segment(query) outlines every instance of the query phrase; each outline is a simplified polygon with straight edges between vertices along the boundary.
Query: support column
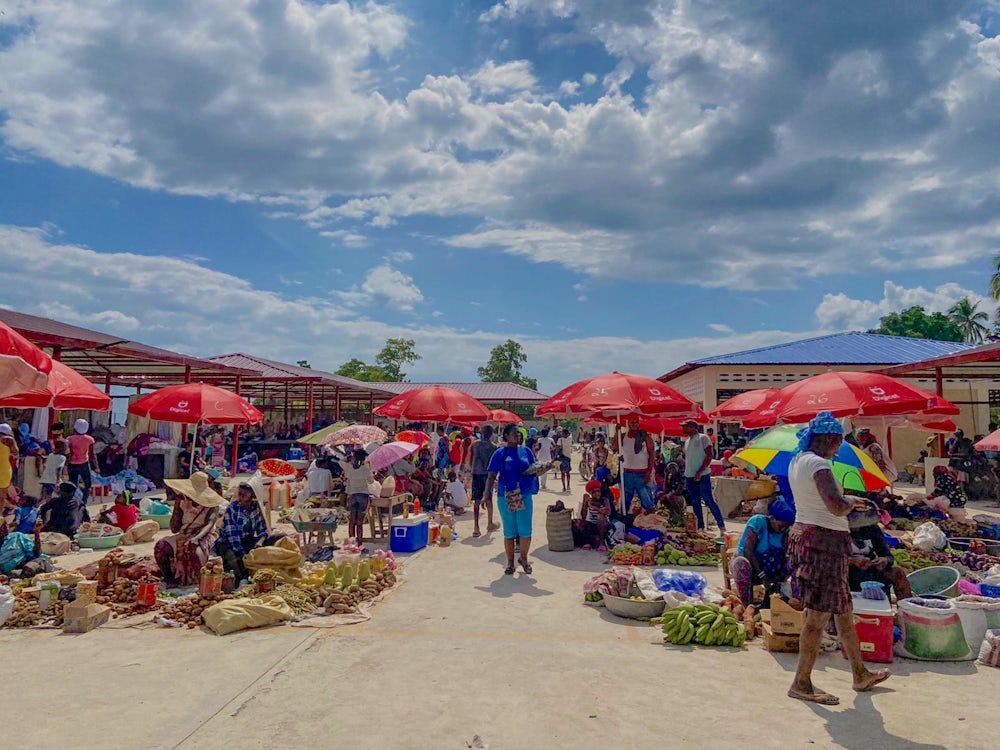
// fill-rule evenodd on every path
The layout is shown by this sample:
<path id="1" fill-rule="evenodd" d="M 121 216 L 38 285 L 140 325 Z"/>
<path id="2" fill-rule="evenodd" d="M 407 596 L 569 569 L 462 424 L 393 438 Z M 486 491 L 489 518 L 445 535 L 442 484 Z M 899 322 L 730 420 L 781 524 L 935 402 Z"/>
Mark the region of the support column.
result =
<path id="1" fill-rule="evenodd" d="M 307 406 L 307 411 L 305 431 L 308 434 L 313 431 L 314 404 L 314 383 L 310 382 L 308 385 Z"/>
<path id="2" fill-rule="evenodd" d="M 938 396 L 943 398 L 943 374 L 941 366 L 940 367 L 935 368 L 935 391 Z M 943 433 L 939 433 L 938 438 L 938 452 L 940 457 L 946 458 L 945 451 L 945 438 Z"/>
<path id="3" fill-rule="evenodd" d="M 239 425 L 234 425 L 233 432 L 233 439 L 231 457 L 231 475 L 235 477 L 239 453 Z M 239 397 L 241 388 L 241 376 L 237 375 L 235 382 L 235 392 Z"/>
<path id="4" fill-rule="evenodd" d="M 289 384 L 286 380 L 284 391 L 284 423 L 287 429 L 290 422 L 290 415 L 289 392 Z"/>
<path id="5" fill-rule="evenodd" d="M 341 393 L 339 387 L 335 387 L 335 408 L 334 421 L 338 423 L 341 419 Z"/>
<path id="6" fill-rule="evenodd" d="M 369 416 L 370 424 L 375 425 L 374 418 L 374 397 L 372 393 L 369 393 Z"/>

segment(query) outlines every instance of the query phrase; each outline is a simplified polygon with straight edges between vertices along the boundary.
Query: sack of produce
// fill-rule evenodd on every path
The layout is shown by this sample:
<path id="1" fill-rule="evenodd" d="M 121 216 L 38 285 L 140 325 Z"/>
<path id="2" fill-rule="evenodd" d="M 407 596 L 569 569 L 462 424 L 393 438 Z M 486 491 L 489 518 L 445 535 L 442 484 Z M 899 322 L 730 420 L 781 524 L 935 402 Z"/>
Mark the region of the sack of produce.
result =
<path id="1" fill-rule="evenodd" d="M 978 661 L 987 666 L 996 667 L 1000 667 L 1000 629 L 996 630 L 991 629 L 987 631 L 979 651 Z"/>
<path id="2" fill-rule="evenodd" d="M 69 553 L 71 549 L 72 539 L 67 536 L 57 532 L 41 532 L 40 537 L 42 554 L 52 556 L 64 555 Z"/>
<path id="3" fill-rule="evenodd" d="M 975 653 L 969 648 L 959 615 L 951 600 L 926 599 L 916 597 L 898 602 L 899 623 L 902 633 L 902 639 L 894 645 L 896 654 L 908 658 L 927 660 L 965 660 L 975 658 Z"/>
<path id="4" fill-rule="evenodd" d="M 297 579 L 301 577 L 299 568 L 304 558 L 295 540 L 290 537 L 284 537 L 272 546 L 260 547 L 253 550 L 244 557 L 244 563 L 249 570 L 256 571 L 265 568 L 274 570 L 287 578 Z"/>
<path id="5" fill-rule="evenodd" d="M 152 541 L 156 533 L 160 528 L 158 522 L 150 520 L 146 521 L 139 521 L 134 524 L 124 533 L 120 543 L 124 545 L 130 545 L 145 542 Z"/>
<path id="6" fill-rule="evenodd" d="M 279 596 L 272 594 L 256 599 L 231 599 L 220 602 L 203 611 L 202 616 L 206 625 L 219 635 L 224 635 L 244 629 L 261 627 L 290 619 L 293 615 L 292 608 Z"/>
<path id="7" fill-rule="evenodd" d="M 14 597 L 11 589 L 6 586 L 0 586 L 0 627 L 2 627 L 13 611 L 15 597 Z"/>
<path id="8" fill-rule="evenodd" d="M 987 630 L 992 629 L 1000 629 L 1000 600 L 981 596 L 963 595 L 951 600 L 959 616 L 969 648 L 974 651 L 984 640 Z"/>
<path id="9" fill-rule="evenodd" d="M 549 550 L 558 552 L 571 551 L 575 548 L 574 543 L 572 525 L 572 511 L 568 509 L 546 511 L 546 531 Z"/>

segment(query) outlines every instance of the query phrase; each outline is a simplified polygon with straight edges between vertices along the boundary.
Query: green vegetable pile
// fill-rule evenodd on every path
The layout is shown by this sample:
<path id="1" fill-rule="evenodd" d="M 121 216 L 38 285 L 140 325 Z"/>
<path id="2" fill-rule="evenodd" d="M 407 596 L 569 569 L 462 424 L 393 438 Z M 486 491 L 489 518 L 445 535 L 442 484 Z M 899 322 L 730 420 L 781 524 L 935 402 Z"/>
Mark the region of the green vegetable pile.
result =
<path id="1" fill-rule="evenodd" d="M 692 643 L 709 646 L 726 646 L 741 647 L 746 639 L 746 631 L 744 625 L 728 610 L 713 604 L 683 604 L 664 613 L 661 619 L 665 642 L 678 645 L 686 645 Z"/>

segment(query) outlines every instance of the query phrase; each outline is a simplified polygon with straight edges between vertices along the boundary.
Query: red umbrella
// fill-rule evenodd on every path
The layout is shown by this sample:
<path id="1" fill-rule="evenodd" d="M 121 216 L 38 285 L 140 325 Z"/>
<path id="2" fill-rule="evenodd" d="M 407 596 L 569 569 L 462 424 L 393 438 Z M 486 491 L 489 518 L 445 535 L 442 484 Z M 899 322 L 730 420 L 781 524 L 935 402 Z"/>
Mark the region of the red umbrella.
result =
<path id="1" fill-rule="evenodd" d="M 974 444 L 974 449 L 979 452 L 996 451 L 1000 452 L 1000 430 L 997 430 L 986 436 L 986 437 Z"/>
<path id="2" fill-rule="evenodd" d="M 393 398 L 374 411 L 376 415 L 390 419 L 423 422 L 458 422 L 485 421 L 491 418 L 490 410 L 477 400 L 463 392 L 442 386 L 432 386 L 406 392 Z"/>
<path id="3" fill-rule="evenodd" d="M 430 443 L 430 436 L 421 431 L 409 430 L 405 430 L 396 434 L 394 439 L 397 441 L 407 442 L 415 444 L 418 446 L 422 447 Z"/>
<path id="4" fill-rule="evenodd" d="M 77 409 L 99 411 L 110 411 L 112 399 L 97 388 L 79 373 L 61 362 L 53 359 L 52 368 L 47 377 L 47 386 L 43 389 L 37 390 L 6 398 L 0 399 L 0 407 L 27 408 L 52 408 L 58 410 Z"/>
<path id="5" fill-rule="evenodd" d="M 728 399 L 711 411 L 709 415 L 711 419 L 726 422 L 739 422 L 741 418 L 749 414 L 764 404 L 774 400 L 780 389 L 758 389 L 745 392 Z"/>
<path id="6" fill-rule="evenodd" d="M 580 381 L 563 389 L 536 408 L 536 416 L 560 416 L 570 418 L 577 416 L 621 416 L 635 414 L 654 416 L 669 414 L 681 416 L 697 413 L 698 407 L 693 401 L 664 383 L 647 377 L 614 372 Z"/>
<path id="7" fill-rule="evenodd" d="M 128 407 L 128 413 L 160 421 L 187 424 L 230 425 L 247 425 L 263 421 L 263 414 L 243 398 L 232 392 L 210 385 L 199 383 L 193 383 L 166 387 L 144 396 Z"/>
<path id="8" fill-rule="evenodd" d="M 502 409 L 493 409 L 491 412 L 491 416 L 489 421 L 510 424 L 508 423 L 520 424 L 524 423 L 524 419 L 514 412 Z"/>
<path id="9" fill-rule="evenodd" d="M 52 359 L 40 349 L 4 323 L 0 322 L 0 398 L 17 395 L 45 388 L 48 380 L 47 376 L 52 368 Z"/>
<path id="10" fill-rule="evenodd" d="M 688 417 L 639 417 L 639 428 L 651 434 L 662 434 L 669 437 L 680 437 L 684 435 L 680 424 L 688 419 L 692 419 L 700 424 L 707 424 L 711 417 L 699 408 L 697 413 Z M 596 417 L 583 420 L 583 424 L 614 424 L 616 419 L 608 417 Z"/>
<path id="11" fill-rule="evenodd" d="M 880 416 L 914 414 L 958 415 L 959 409 L 944 399 L 920 388 L 888 376 L 867 372 L 830 372 L 810 377 L 781 389 L 772 401 L 766 402 L 742 420 L 744 428 L 755 428 L 771 426 L 779 422 L 786 424 L 807 422 L 821 412 L 829 411 L 836 417 L 859 416 Z"/>

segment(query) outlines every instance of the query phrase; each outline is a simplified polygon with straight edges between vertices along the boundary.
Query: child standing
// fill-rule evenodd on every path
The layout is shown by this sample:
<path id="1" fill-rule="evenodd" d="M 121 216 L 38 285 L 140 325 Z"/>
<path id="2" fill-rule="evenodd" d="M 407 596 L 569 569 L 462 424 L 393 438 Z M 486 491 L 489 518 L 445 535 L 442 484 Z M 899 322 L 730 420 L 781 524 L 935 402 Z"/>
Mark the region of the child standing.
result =
<path id="1" fill-rule="evenodd" d="M 65 469 L 67 461 L 68 445 L 64 439 L 60 438 L 55 441 L 52 453 L 45 457 L 43 468 L 40 479 L 44 501 L 48 500 L 55 494 L 57 486 L 65 479 Z"/>

